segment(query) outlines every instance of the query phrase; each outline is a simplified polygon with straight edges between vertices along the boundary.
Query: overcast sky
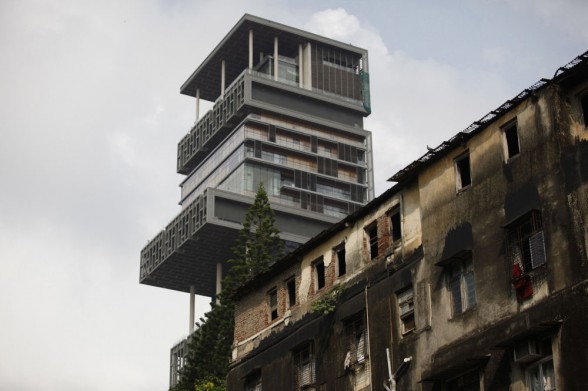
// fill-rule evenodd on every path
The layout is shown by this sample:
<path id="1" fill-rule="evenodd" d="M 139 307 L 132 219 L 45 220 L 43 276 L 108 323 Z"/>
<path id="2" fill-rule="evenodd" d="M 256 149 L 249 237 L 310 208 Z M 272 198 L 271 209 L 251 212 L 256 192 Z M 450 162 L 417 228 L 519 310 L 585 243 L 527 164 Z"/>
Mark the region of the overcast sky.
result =
<path id="1" fill-rule="evenodd" d="M 544 76 L 551 79 L 556 69 L 588 49 L 588 2 L 579 0 L 381 1 L 232 1 L 132 0 L 126 1 L 0 0 L 0 269 L 0 390 L 167 390 L 170 347 L 187 333 L 189 295 L 138 284 L 140 249 L 178 214 L 180 176 L 175 173 L 177 141 L 188 132 L 194 120 L 194 99 L 179 94 L 179 87 L 245 12 L 334 38 L 369 50 L 372 114 L 364 123 L 373 133 L 376 195 L 390 187 L 386 179 L 426 151 L 426 146 L 438 145 Z M 199 313 L 206 311 L 208 299 L 197 300 Z"/>

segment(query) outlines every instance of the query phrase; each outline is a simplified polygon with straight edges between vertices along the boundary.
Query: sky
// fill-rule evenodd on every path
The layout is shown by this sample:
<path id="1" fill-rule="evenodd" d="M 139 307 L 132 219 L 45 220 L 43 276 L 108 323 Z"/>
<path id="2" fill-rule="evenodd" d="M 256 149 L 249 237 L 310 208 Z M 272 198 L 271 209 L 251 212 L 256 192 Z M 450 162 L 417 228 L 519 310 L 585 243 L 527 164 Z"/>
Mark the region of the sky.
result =
<path id="1" fill-rule="evenodd" d="M 0 245 L 0 390 L 167 390 L 170 348 L 188 333 L 189 295 L 139 284 L 139 251 L 180 212 L 178 186 L 183 177 L 175 173 L 177 143 L 190 129 L 195 116 L 194 99 L 178 93 L 181 85 L 245 12 L 369 49 L 372 112 L 363 125 L 373 133 L 376 195 L 392 186 L 386 179 L 427 151 L 426 147 L 438 145 L 541 78 L 551 78 L 557 69 L 588 49 L 588 2 L 579 0 L 377 1 L 126 0 L 0 0 Z M 209 299 L 197 297 L 198 316 L 207 311 Z"/>

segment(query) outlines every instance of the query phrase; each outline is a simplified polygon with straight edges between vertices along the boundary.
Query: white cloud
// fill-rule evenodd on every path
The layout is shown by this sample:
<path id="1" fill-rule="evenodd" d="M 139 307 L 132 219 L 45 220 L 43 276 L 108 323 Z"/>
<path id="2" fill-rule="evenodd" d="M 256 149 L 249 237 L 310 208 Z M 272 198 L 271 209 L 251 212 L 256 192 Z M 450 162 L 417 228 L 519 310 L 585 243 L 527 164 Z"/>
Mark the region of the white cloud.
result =
<path id="1" fill-rule="evenodd" d="M 508 98 L 505 84 L 495 75 L 486 71 L 458 69 L 430 58 L 413 58 L 401 51 L 390 50 L 377 32 L 363 27 L 356 17 L 339 8 L 321 11 L 312 16 L 307 27 L 315 32 L 365 48 L 369 50 L 372 114 L 365 120 L 365 127 L 373 132 L 376 191 L 376 195 L 390 187 L 392 183 L 386 182 L 394 173 L 425 153 L 427 145 L 433 147 L 460 131 Z"/>

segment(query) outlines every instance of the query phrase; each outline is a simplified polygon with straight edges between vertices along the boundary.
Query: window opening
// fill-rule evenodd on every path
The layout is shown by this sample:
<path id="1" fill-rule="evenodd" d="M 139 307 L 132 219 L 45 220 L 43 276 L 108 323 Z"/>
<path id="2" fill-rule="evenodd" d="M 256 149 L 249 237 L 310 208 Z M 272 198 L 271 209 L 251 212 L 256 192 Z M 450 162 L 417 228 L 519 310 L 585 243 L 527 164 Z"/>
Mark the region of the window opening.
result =
<path id="1" fill-rule="evenodd" d="M 259 370 L 248 376 L 247 376 L 245 384 L 245 391 L 262 391 L 262 386 L 261 371 Z"/>
<path id="2" fill-rule="evenodd" d="M 298 389 L 302 390 L 315 383 L 315 361 L 314 356 L 313 347 L 312 343 L 308 343 L 303 347 L 298 350 L 294 353 L 297 370 L 297 377 Z"/>
<path id="3" fill-rule="evenodd" d="M 527 377 L 530 391 L 556 391 L 555 373 L 553 363 L 553 359 L 551 356 L 527 368 Z"/>
<path id="4" fill-rule="evenodd" d="M 508 227 L 506 232 L 507 238 L 507 252 L 512 269 L 512 283 L 516 291 L 518 300 L 524 300 L 530 298 L 533 294 L 533 280 L 538 277 L 537 269 L 546 264 L 546 255 L 541 215 L 539 211 L 534 210 L 516 221 Z"/>
<path id="5" fill-rule="evenodd" d="M 448 274 L 448 287 L 451 296 L 452 310 L 454 316 L 476 306 L 476 298 L 474 278 L 473 260 L 470 257 L 468 260 L 461 262 L 456 262 L 449 267 Z"/>
<path id="6" fill-rule="evenodd" d="M 347 341 L 347 347 L 349 356 L 345 363 L 346 368 L 362 363 L 366 360 L 368 352 L 367 345 L 367 330 L 365 326 L 365 316 L 363 311 L 346 321 L 345 325 Z"/>
<path id="7" fill-rule="evenodd" d="M 370 257 L 372 259 L 376 258 L 378 255 L 378 246 L 377 225 L 373 224 L 365 229 L 369 239 Z"/>
<path id="8" fill-rule="evenodd" d="M 345 245 L 343 244 L 340 246 L 335 250 L 337 259 L 337 268 L 338 276 L 342 276 L 346 274 L 346 256 Z"/>
<path id="9" fill-rule="evenodd" d="M 344 322 L 347 350 L 344 362 L 344 367 L 349 373 L 353 375 L 354 389 L 358 390 L 363 389 L 369 383 L 369 379 L 368 348 L 368 332 L 365 319 L 365 313 L 362 311 Z"/>
<path id="10" fill-rule="evenodd" d="M 272 321 L 278 318 L 278 307 L 277 290 L 278 289 L 274 288 L 268 293 L 269 297 L 270 317 Z"/>
<path id="11" fill-rule="evenodd" d="M 403 335 L 415 329 L 414 310 L 414 303 L 413 290 L 412 286 L 398 293 L 397 294 L 397 298 L 401 323 L 401 331 Z"/>
<path id="12" fill-rule="evenodd" d="M 288 307 L 293 307 L 296 303 L 296 285 L 295 278 L 294 276 L 289 279 L 288 279 L 286 283 L 288 295 Z"/>
<path id="13" fill-rule="evenodd" d="M 315 261 L 314 265 L 315 275 L 315 286 L 317 291 L 325 287 L 325 272 L 324 261 L 322 257 L 319 260 Z"/>
<path id="14" fill-rule="evenodd" d="M 469 153 L 466 153 L 455 159 L 456 177 L 456 185 L 458 191 L 467 187 L 471 185 L 470 159 Z"/>
<path id="15" fill-rule="evenodd" d="M 393 242 L 395 242 L 401 240 L 402 236 L 401 225 L 401 221 L 400 208 L 396 206 L 391 213 L 390 219 L 391 227 L 391 234 Z"/>
<path id="16" fill-rule="evenodd" d="M 520 150 L 518 134 L 517 124 L 516 120 L 504 126 L 503 132 L 506 145 L 506 150 L 507 160 L 519 154 Z"/>

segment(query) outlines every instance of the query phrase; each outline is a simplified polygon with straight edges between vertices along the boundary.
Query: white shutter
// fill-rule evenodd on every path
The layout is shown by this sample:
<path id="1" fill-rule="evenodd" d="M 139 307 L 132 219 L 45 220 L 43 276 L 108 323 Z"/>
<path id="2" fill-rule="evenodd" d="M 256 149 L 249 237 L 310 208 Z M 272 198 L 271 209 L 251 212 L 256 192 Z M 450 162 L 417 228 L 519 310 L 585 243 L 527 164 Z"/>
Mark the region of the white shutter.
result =
<path id="1" fill-rule="evenodd" d="M 529 240 L 531 256 L 531 263 L 533 269 L 537 267 L 546 263 L 544 240 L 543 232 L 540 231 L 530 237 Z"/>

